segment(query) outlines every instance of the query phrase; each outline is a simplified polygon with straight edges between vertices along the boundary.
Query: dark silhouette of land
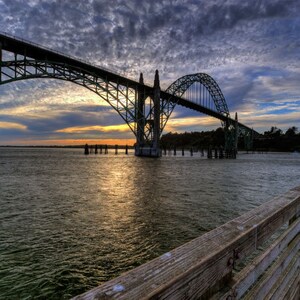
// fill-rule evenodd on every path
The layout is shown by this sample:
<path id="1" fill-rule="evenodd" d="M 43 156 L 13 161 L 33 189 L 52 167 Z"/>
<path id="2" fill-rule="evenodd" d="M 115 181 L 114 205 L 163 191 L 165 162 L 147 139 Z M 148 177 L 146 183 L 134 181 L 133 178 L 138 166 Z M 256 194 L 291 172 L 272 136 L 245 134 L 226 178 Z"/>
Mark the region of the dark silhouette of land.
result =
<path id="1" fill-rule="evenodd" d="M 224 129 L 220 127 L 218 129 L 210 131 L 195 132 L 175 133 L 171 132 L 162 136 L 161 141 L 161 147 L 168 149 L 176 147 L 179 148 L 191 148 L 206 149 L 209 147 L 224 147 L 225 141 L 225 136 Z M 266 131 L 258 137 L 253 139 L 253 150 L 260 151 L 283 151 L 285 152 L 300 151 L 300 134 L 297 127 L 292 126 L 284 134 L 282 130 L 276 127 L 271 127 L 270 131 Z M 238 143 L 238 148 L 241 150 L 248 150 L 245 144 L 243 135 L 240 135 Z"/>

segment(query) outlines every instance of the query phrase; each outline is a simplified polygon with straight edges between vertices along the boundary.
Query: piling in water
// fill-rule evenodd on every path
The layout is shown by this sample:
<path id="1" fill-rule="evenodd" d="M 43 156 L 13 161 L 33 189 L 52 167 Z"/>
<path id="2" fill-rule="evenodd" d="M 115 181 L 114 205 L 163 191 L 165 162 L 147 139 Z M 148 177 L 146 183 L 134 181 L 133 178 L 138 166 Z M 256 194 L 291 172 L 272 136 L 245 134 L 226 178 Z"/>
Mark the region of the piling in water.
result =
<path id="1" fill-rule="evenodd" d="M 220 146 L 219 153 L 219 158 L 222 159 L 224 158 L 223 148 L 221 147 Z"/>
<path id="2" fill-rule="evenodd" d="M 167 151 L 166 147 L 163 148 L 164 153 L 165 157 L 167 155 Z"/>
<path id="3" fill-rule="evenodd" d="M 214 153 L 215 151 L 215 157 L 217 160 L 218 156 L 218 149 L 216 147 Z"/>
<path id="4" fill-rule="evenodd" d="M 212 159 L 212 149 L 210 145 L 207 152 L 207 157 L 208 159 Z"/>
<path id="5" fill-rule="evenodd" d="M 85 144 L 85 149 L 84 154 L 87 155 L 89 154 L 89 148 L 88 144 Z"/>

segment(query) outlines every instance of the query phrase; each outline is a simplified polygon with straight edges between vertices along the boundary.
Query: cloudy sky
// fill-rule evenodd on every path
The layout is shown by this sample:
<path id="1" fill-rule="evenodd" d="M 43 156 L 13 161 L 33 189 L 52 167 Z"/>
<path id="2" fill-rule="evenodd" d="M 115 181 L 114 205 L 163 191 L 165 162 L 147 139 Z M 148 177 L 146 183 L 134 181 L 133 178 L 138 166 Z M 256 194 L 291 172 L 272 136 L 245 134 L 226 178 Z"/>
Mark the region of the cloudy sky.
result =
<path id="1" fill-rule="evenodd" d="M 0 0 L 0 27 L 1 31 L 79 58 L 137 80 L 140 72 L 144 73 L 145 82 L 152 84 L 155 70 L 159 69 L 162 89 L 166 89 L 170 84 L 183 75 L 197 73 L 207 73 L 217 81 L 225 97 L 232 116 L 237 110 L 240 121 L 260 132 L 267 130 L 272 126 L 277 126 L 284 131 L 292 126 L 300 126 L 300 0 L 294 0 L 150 0 L 84 0 Z M 39 79 L 21 81 L 0 86 L 0 144 L 64 144 L 81 143 L 87 140 L 113 142 L 119 138 L 125 143 L 132 143 L 134 137 L 117 113 L 95 94 L 82 87 L 70 83 L 57 80 Z M 219 121 L 192 111 L 177 106 L 164 132 L 200 131 L 216 129 L 220 125 Z"/>

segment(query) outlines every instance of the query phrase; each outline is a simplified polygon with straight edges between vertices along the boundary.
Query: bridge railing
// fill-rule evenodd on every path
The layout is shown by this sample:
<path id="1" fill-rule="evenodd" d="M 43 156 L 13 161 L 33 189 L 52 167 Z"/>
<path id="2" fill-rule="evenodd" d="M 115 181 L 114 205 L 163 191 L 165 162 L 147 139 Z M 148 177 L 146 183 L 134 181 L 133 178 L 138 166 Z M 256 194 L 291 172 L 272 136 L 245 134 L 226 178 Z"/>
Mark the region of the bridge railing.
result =
<path id="1" fill-rule="evenodd" d="M 300 287 L 299 257 L 300 241 L 300 187 L 298 187 L 211 231 L 165 254 L 102 285 L 74 298 L 78 300 L 105 299 L 199 299 L 239 299 L 243 297 L 247 299 L 264 299 L 268 296 L 277 299 L 299 299 Z"/>

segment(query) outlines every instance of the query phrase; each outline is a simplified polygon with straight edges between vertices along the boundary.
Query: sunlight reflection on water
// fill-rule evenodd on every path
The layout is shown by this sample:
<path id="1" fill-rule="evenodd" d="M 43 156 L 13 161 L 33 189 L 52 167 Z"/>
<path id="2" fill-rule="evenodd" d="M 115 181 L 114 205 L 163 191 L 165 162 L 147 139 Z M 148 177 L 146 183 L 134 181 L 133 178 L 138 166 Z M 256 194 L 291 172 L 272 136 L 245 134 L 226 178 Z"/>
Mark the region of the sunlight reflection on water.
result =
<path id="1" fill-rule="evenodd" d="M 125 271 L 162 254 L 239 215 L 299 184 L 299 170 L 300 156 L 293 154 L 240 154 L 237 160 L 209 160 L 202 158 L 196 154 L 192 157 L 163 157 L 159 159 L 138 158 L 131 155 L 96 155 L 84 156 L 81 149 L 40 149 L 0 148 L 0 225 L 0 298 L 7 299 L 19 298 L 38 299 L 65 299 L 85 291 Z"/>

